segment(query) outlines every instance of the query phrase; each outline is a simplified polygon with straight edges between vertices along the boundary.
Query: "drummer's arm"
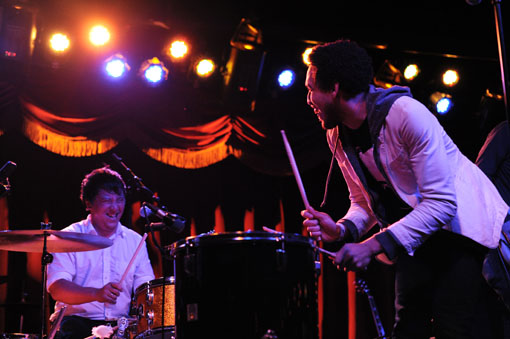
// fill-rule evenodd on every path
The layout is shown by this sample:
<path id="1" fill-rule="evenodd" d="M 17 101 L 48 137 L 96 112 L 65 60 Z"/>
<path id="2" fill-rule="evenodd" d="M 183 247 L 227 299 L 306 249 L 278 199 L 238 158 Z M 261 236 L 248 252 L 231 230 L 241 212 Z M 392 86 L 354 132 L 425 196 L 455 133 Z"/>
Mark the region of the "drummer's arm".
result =
<path id="1" fill-rule="evenodd" d="M 121 285 L 114 283 L 109 283 L 101 288 L 86 287 L 80 286 L 70 281 L 63 279 L 59 279 L 49 286 L 49 291 L 53 299 L 69 304 L 81 304 L 96 301 L 114 304 L 121 291 Z"/>

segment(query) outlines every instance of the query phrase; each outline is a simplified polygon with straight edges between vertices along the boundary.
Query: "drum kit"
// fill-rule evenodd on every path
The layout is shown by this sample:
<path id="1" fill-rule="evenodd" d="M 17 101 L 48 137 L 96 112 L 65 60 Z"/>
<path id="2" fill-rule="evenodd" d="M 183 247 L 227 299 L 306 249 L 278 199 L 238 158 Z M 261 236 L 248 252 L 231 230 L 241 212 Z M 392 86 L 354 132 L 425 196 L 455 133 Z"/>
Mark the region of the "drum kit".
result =
<path id="1" fill-rule="evenodd" d="M 296 234 L 264 230 L 260 231 L 216 233 L 211 232 L 185 238 L 165 247 L 158 246 L 164 257 L 173 261 L 174 276 L 159 278 L 145 283 L 138 287 L 132 299 L 130 315 L 132 319 L 123 318 L 118 319 L 114 338 L 144 339 L 196 339 L 200 338 L 287 339 L 319 339 L 317 277 L 320 271 L 319 251 L 331 256 L 335 255 L 318 247 L 313 239 Z M 52 259 L 50 252 L 72 252 L 96 250 L 113 245 L 109 239 L 94 235 L 50 230 L 47 225 L 42 225 L 45 229 L 38 231 L 0 231 L 0 250 L 31 252 L 42 252 L 42 303 L 40 339 L 45 337 L 46 268 Z M 137 189 L 150 196 L 151 201 L 160 199 L 123 163 L 121 158 L 114 154 L 114 158 L 136 183 Z M 309 204 L 287 139 L 283 130 L 282 134 L 290 162 L 306 208 Z M 158 209 L 154 212 L 173 230 L 179 232 L 185 224 L 177 216 Z M 53 339 L 58 322 L 49 332 L 48 339 Z M 134 261 L 138 248 L 128 266 Z"/>
<path id="2" fill-rule="evenodd" d="M 317 299 L 318 251 L 312 240 L 302 235 L 259 231 L 211 233 L 188 237 L 163 248 L 172 259 L 174 266 L 174 276 L 158 278 L 147 282 L 138 287 L 132 299 L 130 324 L 124 336 L 133 339 L 177 338 L 181 339 L 215 337 L 228 338 L 271 338 L 318 339 L 318 310 Z M 42 263 L 43 285 L 42 305 L 46 304 L 46 265 L 51 262 L 51 252 L 74 252 L 95 250 L 111 246 L 111 240 L 94 235 L 45 229 L 41 230 L 0 231 L 0 250 L 43 253 Z M 43 307 L 41 332 L 39 337 L 53 339 L 54 329 L 49 330 L 51 338 L 45 334 L 44 324 L 47 319 Z M 3 334 L 3 338 L 38 338 L 34 335 L 17 334 Z"/>

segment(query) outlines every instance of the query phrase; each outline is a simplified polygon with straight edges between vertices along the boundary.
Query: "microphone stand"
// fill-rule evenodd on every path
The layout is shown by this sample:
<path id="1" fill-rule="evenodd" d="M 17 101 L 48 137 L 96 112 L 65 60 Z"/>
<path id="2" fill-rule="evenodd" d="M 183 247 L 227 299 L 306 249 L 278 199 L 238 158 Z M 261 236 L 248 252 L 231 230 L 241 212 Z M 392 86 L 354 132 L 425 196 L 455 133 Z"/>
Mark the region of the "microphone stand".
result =
<path id="1" fill-rule="evenodd" d="M 144 185 L 141 179 L 129 168 L 125 165 L 120 157 L 113 153 L 114 158 L 129 175 L 134 182 L 135 186 L 135 190 L 142 193 L 143 199 L 141 199 L 143 209 L 151 209 L 147 207 L 148 201 L 155 203 L 159 203 L 160 201 L 159 197 L 155 194 L 148 187 Z M 167 259 L 169 258 L 166 254 L 160 243 L 156 239 L 153 227 L 151 225 L 148 214 L 144 215 L 145 221 L 145 230 L 150 232 L 154 244 L 160 252 L 163 259 Z M 165 339 L 164 338 L 165 334 L 165 306 L 166 278 L 167 277 L 163 276 L 163 285 L 161 309 L 161 338 Z M 161 209 L 166 210 L 162 205 Z"/>
<path id="2" fill-rule="evenodd" d="M 499 59 L 501 75 L 503 96 L 506 117 L 508 122 L 510 123 L 510 118 L 508 104 L 508 97 L 506 89 L 507 81 L 507 69 L 505 43 L 503 31 L 503 24 L 501 10 L 501 0 L 492 0 L 491 2 L 494 8 L 494 14 L 495 18 L 496 30 L 498 45 Z"/>
<path id="3" fill-rule="evenodd" d="M 165 306 L 166 300 L 165 296 L 166 288 L 166 278 L 163 274 L 162 289 L 161 315 L 161 338 L 164 339 L 165 331 Z M 150 225 L 152 224 L 149 219 L 149 215 L 147 213 L 144 218 L 145 220 L 145 227 L 144 225 L 145 230 L 151 232 L 151 237 L 155 246 L 157 247 L 161 254 L 163 259 L 167 259 L 163 249 L 160 244 L 155 237 L 154 228 Z M 143 201 L 142 204 L 142 208 L 147 208 L 147 202 Z"/>
<path id="4" fill-rule="evenodd" d="M 42 285 L 42 294 L 41 317 L 41 334 L 40 339 L 43 339 L 46 331 L 46 311 L 45 309 L 46 305 L 47 293 L 46 289 L 47 273 L 47 265 L 53 261 L 53 255 L 47 251 L 47 238 L 49 233 L 43 231 L 43 247 L 41 260 L 42 280 L 41 279 Z M 49 230 L 51 227 L 51 223 L 41 223 L 41 230 Z"/>

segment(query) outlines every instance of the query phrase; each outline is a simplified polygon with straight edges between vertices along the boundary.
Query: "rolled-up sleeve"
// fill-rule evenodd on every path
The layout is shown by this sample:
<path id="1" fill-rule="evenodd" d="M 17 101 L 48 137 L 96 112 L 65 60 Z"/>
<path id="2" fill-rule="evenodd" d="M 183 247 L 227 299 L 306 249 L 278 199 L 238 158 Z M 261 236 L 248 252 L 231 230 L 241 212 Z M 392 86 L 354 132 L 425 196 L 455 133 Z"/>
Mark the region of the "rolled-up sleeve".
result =
<path id="1" fill-rule="evenodd" d="M 53 261 L 48 266 L 47 283 L 46 287 L 48 291 L 51 285 L 55 282 L 61 279 L 72 281 L 76 273 L 76 269 L 75 262 L 76 259 L 73 253 L 53 253 Z"/>

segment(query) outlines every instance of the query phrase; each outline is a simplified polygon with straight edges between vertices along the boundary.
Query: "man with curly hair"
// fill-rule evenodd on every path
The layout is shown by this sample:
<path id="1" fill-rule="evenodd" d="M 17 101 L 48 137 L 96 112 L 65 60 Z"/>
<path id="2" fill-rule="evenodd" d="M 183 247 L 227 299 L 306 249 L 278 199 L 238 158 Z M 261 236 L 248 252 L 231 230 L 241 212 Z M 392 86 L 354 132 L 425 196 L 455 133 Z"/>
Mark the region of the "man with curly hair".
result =
<path id="1" fill-rule="evenodd" d="M 483 284 L 482 265 L 488 249 L 497 247 L 502 226 L 506 220 L 509 208 L 491 182 L 480 169 L 464 156 L 446 133 L 434 115 L 422 104 L 413 98 L 408 88 L 396 86 L 388 89 L 376 87 L 371 83 L 373 74 L 371 59 L 366 50 L 353 41 L 341 40 L 315 47 L 310 55 L 311 63 L 307 71 L 306 86 L 308 90 L 307 101 L 314 111 L 326 132 L 328 143 L 347 183 L 351 205 L 344 217 L 337 221 L 312 207 L 302 212 L 303 224 L 313 238 L 325 241 L 346 241 L 345 245 L 336 253 L 335 262 L 342 270 L 363 271 L 375 257 L 388 259 L 395 264 L 395 299 L 396 315 L 392 338 L 471 338 L 478 296 Z M 363 237 L 377 224 L 381 230 L 371 236 Z"/>
<path id="2" fill-rule="evenodd" d="M 130 269 L 122 282 L 120 280 L 142 238 L 139 234 L 121 224 L 120 220 L 124 211 L 126 190 L 124 182 L 119 174 L 106 166 L 94 170 L 84 177 L 81 187 L 81 199 L 89 213 L 86 219 L 66 227 L 62 230 L 103 236 L 112 240 L 114 245 L 103 249 L 91 251 L 62 253 L 55 253 L 53 262 L 48 266 L 48 276 L 47 289 L 56 301 L 54 314 L 51 319 L 66 305 L 65 312 L 58 334 L 58 338 L 82 339 L 91 336 L 93 327 L 106 324 L 115 324 L 118 318 L 129 316 L 131 297 L 138 286 L 154 279 L 154 274 L 145 244 L 136 257 Z"/>

